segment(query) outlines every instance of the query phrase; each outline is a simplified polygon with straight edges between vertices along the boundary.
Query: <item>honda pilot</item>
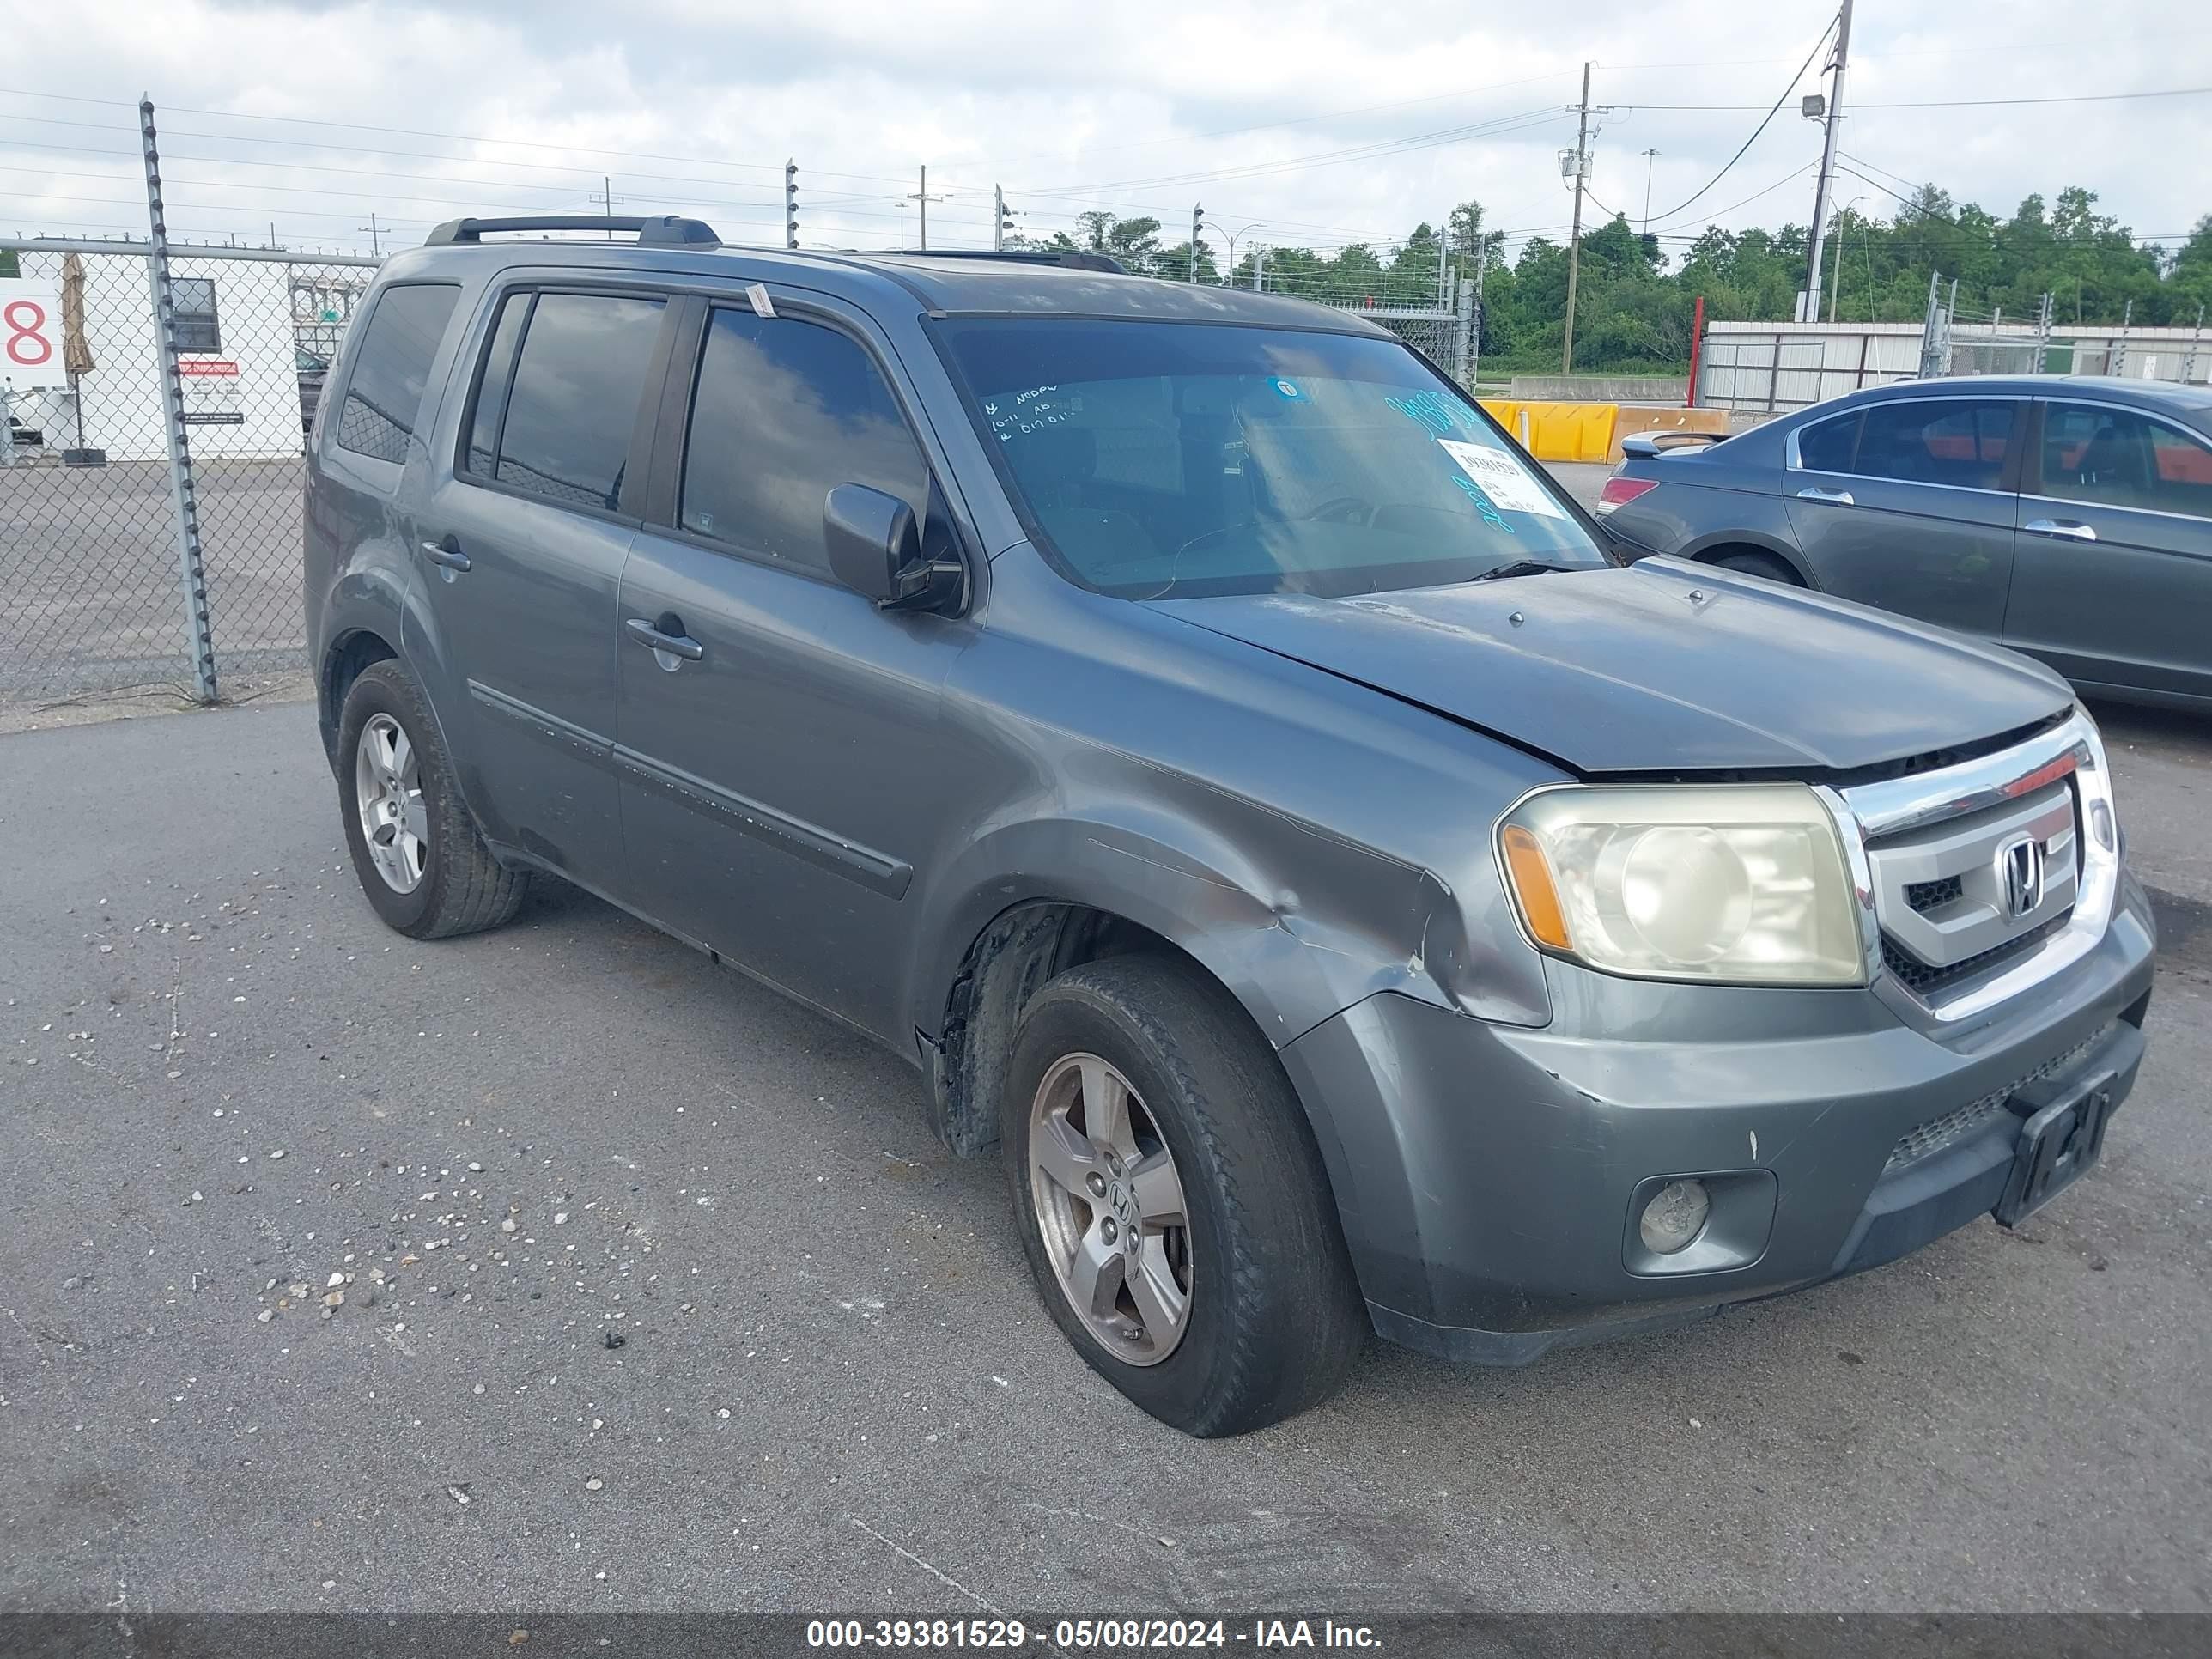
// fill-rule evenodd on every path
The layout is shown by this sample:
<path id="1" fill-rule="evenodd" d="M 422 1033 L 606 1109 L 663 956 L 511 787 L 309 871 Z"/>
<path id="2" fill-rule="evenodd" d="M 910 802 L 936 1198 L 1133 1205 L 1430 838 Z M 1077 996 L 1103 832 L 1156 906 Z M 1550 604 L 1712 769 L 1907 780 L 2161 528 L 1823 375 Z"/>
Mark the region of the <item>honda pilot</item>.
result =
<path id="1" fill-rule="evenodd" d="M 936 1132 L 953 1154 L 1000 1157 L 1042 1305 L 1088 1364 L 1147 1413 L 1198 1436 L 1249 1431 L 1328 1396 L 1371 1332 L 1452 1359 L 1520 1365 L 1560 1346 L 1673 1324 L 1889 1261 L 1983 1216 L 2014 1225 L 2090 1170 L 2141 1062 L 2154 945 L 2097 727 L 2060 678 L 2018 656 L 1913 622 L 1665 556 L 1621 564 L 1600 530 L 1445 374 L 1361 316 L 1266 295 L 1135 277 L 1099 257 L 788 252 L 726 247 L 696 221 L 459 221 L 383 265 L 332 371 L 309 438 L 305 587 L 323 731 L 361 887 L 391 927 L 425 940 L 499 926 L 541 878 L 572 883 L 817 1010 L 911 1063 Z"/>

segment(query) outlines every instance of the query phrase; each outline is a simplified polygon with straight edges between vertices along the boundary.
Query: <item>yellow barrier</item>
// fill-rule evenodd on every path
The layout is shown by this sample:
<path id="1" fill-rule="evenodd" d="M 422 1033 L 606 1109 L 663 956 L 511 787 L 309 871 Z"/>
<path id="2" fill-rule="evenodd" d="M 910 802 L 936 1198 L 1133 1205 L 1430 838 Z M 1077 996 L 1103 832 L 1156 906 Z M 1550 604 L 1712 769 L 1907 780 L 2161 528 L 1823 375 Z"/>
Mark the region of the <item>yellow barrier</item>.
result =
<path id="1" fill-rule="evenodd" d="M 1612 441 L 1607 459 L 1618 463 L 1622 458 L 1620 441 L 1627 435 L 1650 432 L 1688 432 L 1726 434 L 1729 432 L 1726 410 L 1656 406 L 1620 406 L 1613 425 Z"/>
<path id="2" fill-rule="evenodd" d="M 1619 457 L 1614 447 L 1614 422 L 1620 406 L 1610 404 L 1483 399 L 1482 405 L 1511 433 L 1533 458 L 1544 461 L 1577 461 L 1599 463 Z"/>

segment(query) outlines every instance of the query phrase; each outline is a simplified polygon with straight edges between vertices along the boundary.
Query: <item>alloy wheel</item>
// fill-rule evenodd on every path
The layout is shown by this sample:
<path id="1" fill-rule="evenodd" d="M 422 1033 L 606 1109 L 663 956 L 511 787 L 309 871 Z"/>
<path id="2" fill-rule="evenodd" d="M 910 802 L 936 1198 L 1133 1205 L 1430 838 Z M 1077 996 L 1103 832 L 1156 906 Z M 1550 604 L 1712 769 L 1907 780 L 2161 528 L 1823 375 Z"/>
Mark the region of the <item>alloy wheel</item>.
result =
<path id="1" fill-rule="evenodd" d="M 395 893 L 411 894 L 425 878 L 428 854 L 427 815 L 421 781 L 419 757 L 404 729 L 387 713 L 374 714 L 363 726 L 356 747 L 356 789 L 360 826 L 372 861 L 382 879 Z"/>
<path id="2" fill-rule="evenodd" d="M 1119 1069 L 1092 1053 L 1065 1054 L 1047 1070 L 1033 1100 L 1028 1129 L 1030 1184 L 1037 1224 L 1060 1289 L 1079 1319 L 1115 1358 L 1134 1365 L 1156 1365 L 1172 1353 L 1189 1326 L 1193 1287 L 1190 1231 L 1183 1188 L 1171 1152 L 1142 1098 Z"/>

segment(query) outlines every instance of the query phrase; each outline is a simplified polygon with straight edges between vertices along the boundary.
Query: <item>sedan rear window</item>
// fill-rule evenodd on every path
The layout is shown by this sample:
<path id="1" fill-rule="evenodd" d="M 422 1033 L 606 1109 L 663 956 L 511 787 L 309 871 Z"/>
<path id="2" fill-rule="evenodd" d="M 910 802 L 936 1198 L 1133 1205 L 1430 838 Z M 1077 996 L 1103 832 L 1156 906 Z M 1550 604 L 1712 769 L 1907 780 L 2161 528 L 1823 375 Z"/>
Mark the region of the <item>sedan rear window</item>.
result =
<path id="1" fill-rule="evenodd" d="M 1082 584 L 1121 598 L 1285 592 L 1341 595 L 1462 581 L 1507 565 L 1601 566 L 1610 562 L 1547 479 L 1459 390 L 1396 342 L 1371 337 L 1217 325 L 1044 319 L 962 319 L 939 325 L 939 338 L 969 392 L 977 427 L 1000 459 L 1035 538 Z"/>

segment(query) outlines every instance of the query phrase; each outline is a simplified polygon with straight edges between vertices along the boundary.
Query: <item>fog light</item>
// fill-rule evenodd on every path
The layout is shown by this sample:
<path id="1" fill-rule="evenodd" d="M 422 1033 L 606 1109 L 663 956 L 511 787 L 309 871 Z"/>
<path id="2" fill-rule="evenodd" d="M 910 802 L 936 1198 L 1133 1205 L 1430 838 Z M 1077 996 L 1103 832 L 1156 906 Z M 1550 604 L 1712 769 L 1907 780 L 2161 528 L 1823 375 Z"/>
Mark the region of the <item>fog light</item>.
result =
<path id="1" fill-rule="evenodd" d="M 1643 1243 L 1655 1255 L 1672 1255 L 1691 1245 L 1704 1228 L 1710 1212 L 1710 1200 L 1704 1182 L 1693 1179 L 1671 1181 L 1655 1194 L 1644 1209 L 1638 1229 Z"/>

